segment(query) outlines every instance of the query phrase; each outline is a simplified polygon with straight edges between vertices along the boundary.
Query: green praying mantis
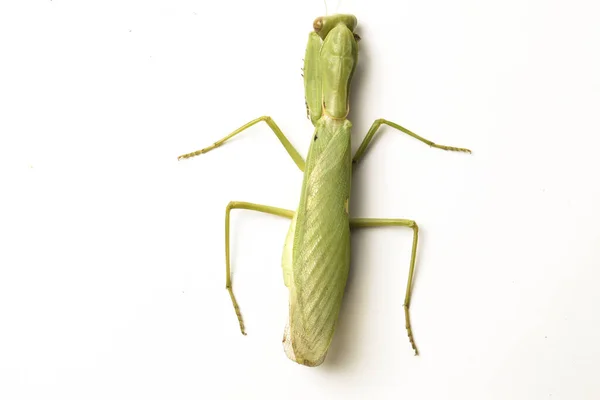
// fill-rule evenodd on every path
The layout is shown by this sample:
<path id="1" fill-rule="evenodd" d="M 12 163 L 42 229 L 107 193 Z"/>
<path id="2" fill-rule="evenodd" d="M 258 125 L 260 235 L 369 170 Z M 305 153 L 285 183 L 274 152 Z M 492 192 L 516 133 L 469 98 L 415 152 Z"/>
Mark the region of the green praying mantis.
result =
<path id="1" fill-rule="evenodd" d="M 310 32 L 304 60 L 304 78 L 305 96 L 308 115 L 315 128 L 305 161 L 270 116 L 264 116 L 249 122 L 208 147 L 179 157 L 185 159 L 211 151 L 246 129 L 262 121 L 270 127 L 294 162 L 304 175 L 298 208 L 294 211 L 265 205 L 234 201 L 227 204 L 225 221 L 226 285 L 243 335 L 246 329 L 232 288 L 230 268 L 229 223 L 231 209 L 242 209 L 277 215 L 291 220 L 284 246 L 282 259 L 283 279 L 289 291 L 289 317 L 284 331 L 283 344 L 286 355 L 296 363 L 308 366 L 319 366 L 324 360 L 333 337 L 345 289 L 350 263 L 350 232 L 352 228 L 395 226 L 407 227 L 414 230 L 408 279 L 403 307 L 409 341 L 417 356 L 418 350 L 413 336 L 409 312 L 418 238 L 418 224 L 410 219 L 383 219 L 349 218 L 349 201 L 353 166 L 362 159 L 371 141 L 381 125 L 387 125 L 433 147 L 445 150 L 471 153 L 468 149 L 436 144 L 391 121 L 379 119 L 374 122 L 355 155 L 351 155 L 351 123 L 348 119 L 350 85 L 358 58 L 358 35 L 354 33 L 358 18 L 347 13 L 316 18 L 313 24 L 314 31 Z"/>

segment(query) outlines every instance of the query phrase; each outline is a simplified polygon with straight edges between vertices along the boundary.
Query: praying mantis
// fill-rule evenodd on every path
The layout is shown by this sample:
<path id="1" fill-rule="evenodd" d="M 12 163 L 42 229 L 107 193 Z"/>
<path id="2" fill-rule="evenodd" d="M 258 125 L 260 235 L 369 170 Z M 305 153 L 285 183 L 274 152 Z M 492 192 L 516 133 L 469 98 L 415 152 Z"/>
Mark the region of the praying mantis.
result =
<path id="1" fill-rule="evenodd" d="M 301 365 L 318 366 L 324 361 L 333 337 L 345 289 L 350 263 L 350 229 L 391 226 L 407 227 L 413 230 L 413 237 L 408 278 L 403 308 L 409 341 L 417 356 L 418 351 L 413 335 L 409 312 L 418 239 L 418 224 L 411 219 L 387 219 L 349 218 L 350 190 L 353 166 L 360 162 L 379 128 L 385 124 L 432 147 L 444 150 L 471 153 L 468 149 L 436 144 L 391 121 L 376 119 L 353 157 L 351 153 L 351 123 L 348 119 L 350 85 L 358 59 L 357 17 L 349 14 L 337 14 L 317 18 L 313 24 L 314 31 L 310 32 L 304 60 L 304 77 L 305 97 L 308 116 L 315 127 L 306 159 L 302 158 L 271 117 L 264 116 L 249 122 L 210 146 L 178 157 L 185 159 L 206 153 L 220 146 L 233 137 L 260 122 L 264 122 L 270 127 L 298 168 L 304 173 L 299 204 L 296 211 L 260 204 L 232 201 L 226 207 L 225 222 L 226 288 L 230 295 L 242 334 L 246 334 L 241 312 L 233 292 L 231 278 L 229 235 L 231 210 L 241 208 L 291 219 L 283 250 L 282 263 L 284 285 L 289 289 L 289 315 L 283 337 L 283 346 L 287 357 Z"/>

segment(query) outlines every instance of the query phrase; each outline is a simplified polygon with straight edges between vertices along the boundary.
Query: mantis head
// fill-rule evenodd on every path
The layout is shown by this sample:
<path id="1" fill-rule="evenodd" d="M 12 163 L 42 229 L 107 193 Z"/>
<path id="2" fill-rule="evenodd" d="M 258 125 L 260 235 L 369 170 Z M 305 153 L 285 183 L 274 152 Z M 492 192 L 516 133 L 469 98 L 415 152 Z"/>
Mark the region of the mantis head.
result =
<path id="1" fill-rule="evenodd" d="M 353 33 L 357 25 L 357 19 L 354 15 L 348 14 L 336 14 L 329 16 L 324 16 L 316 18 L 313 24 L 314 31 L 324 40 L 325 38 L 332 29 L 340 23 L 344 24 Z"/>

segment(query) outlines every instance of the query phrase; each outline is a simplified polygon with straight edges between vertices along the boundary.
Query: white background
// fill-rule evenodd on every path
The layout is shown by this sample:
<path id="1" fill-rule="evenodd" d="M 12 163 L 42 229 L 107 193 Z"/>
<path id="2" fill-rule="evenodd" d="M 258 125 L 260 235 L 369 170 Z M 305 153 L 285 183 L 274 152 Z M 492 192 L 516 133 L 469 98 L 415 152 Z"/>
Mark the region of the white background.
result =
<path id="1" fill-rule="evenodd" d="M 326 12 L 322 1 L 87 1 L 3 1 L 0 14 L 0 399 L 157 399 L 240 398 L 347 399 L 596 399 L 600 397 L 600 190 L 598 186 L 600 117 L 600 8 L 596 1 L 504 0 L 344 1 L 339 11 L 353 12 L 359 19 L 360 57 L 352 94 L 353 148 L 357 147 L 374 118 L 389 118 L 439 143 L 472 148 L 472 156 L 434 150 L 389 128 L 383 130 L 355 173 L 350 213 L 355 216 L 413 218 L 422 229 L 412 309 L 414 334 L 423 355 L 413 358 L 404 327 L 402 306 L 412 233 L 403 229 L 373 229 L 354 233 L 351 273 L 336 335 L 325 363 L 316 369 L 297 365 L 286 358 L 280 345 L 288 306 L 279 263 L 288 221 L 242 210 L 232 213 L 233 282 L 247 325 L 248 337 L 241 336 L 224 284 L 224 211 L 228 200 L 250 201 L 293 209 L 297 204 L 302 176 L 266 125 L 259 125 L 212 153 L 180 163 L 177 155 L 204 147 L 246 122 L 270 114 L 304 156 L 313 130 L 305 115 L 301 70 L 305 44 L 314 18 Z"/>

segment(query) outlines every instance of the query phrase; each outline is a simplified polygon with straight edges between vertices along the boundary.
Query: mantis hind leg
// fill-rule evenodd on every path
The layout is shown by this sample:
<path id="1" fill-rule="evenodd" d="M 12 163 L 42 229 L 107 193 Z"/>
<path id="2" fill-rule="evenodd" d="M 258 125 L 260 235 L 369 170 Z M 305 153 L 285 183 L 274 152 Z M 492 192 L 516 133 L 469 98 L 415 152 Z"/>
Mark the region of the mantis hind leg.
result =
<path id="1" fill-rule="evenodd" d="M 233 209 L 242 209 L 254 211 L 285 217 L 290 219 L 294 217 L 294 212 L 290 210 L 269 206 L 245 202 L 232 201 L 226 207 L 225 230 L 225 241 L 226 263 L 226 288 L 229 292 L 236 315 L 237 317 L 242 335 L 246 335 L 244 323 L 241 314 L 239 306 L 233 294 L 230 267 L 230 243 L 229 236 L 230 218 L 230 211 Z"/>
<path id="2" fill-rule="evenodd" d="M 262 116 L 245 124 L 228 135 L 219 140 L 212 145 L 207 147 L 190 153 L 184 154 L 178 157 L 178 160 L 194 157 L 210 151 L 220 146 L 230 139 L 259 122 L 263 121 L 270 127 L 286 150 L 295 163 L 301 171 L 304 171 L 305 161 L 289 141 L 271 117 L 267 116 Z"/>
<path id="3" fill-rule="evenodd" d="M 383 119 L 376 119 L 373 123 L 367 134 L 353 158 L 352 162 L 355 164 L 363 157 L 376 132 L 382 124 L 390 126 L 432 147 L 449 151 L 453 151 L 471 153 L 471 150 L 464 148 L 455 147 L 435 144 L 435 143 L 418 135 L 415 133 L 393 122 Z"/>
<path id="4" fill-rule="evenodd" d="M 350 221 L 350 226 L 354 228 L 384 227 L 389 226 L 401 226 L 413 228 L 413 239 L 410 263 L 408 278 L 404 303 L 403 305 L 405 316 L 406 327 L 410 343 L 417 356 L 419 353 L 413 336 L 409 310 L 412 292 L 412 288 L 415 266 L 416 254 L 418 239 L 418 226 L 415 221 L 406 219 L 379 219 L 357 218 L 352 218 Z"/>

